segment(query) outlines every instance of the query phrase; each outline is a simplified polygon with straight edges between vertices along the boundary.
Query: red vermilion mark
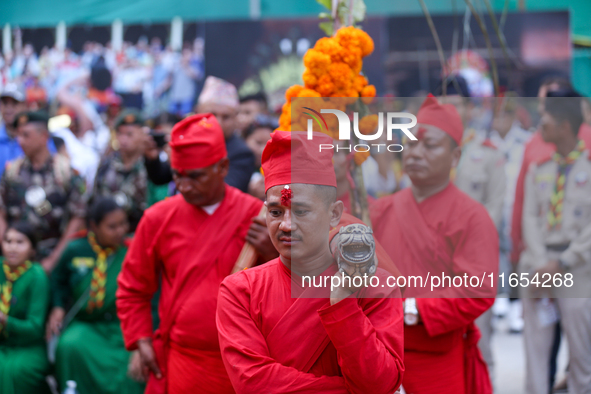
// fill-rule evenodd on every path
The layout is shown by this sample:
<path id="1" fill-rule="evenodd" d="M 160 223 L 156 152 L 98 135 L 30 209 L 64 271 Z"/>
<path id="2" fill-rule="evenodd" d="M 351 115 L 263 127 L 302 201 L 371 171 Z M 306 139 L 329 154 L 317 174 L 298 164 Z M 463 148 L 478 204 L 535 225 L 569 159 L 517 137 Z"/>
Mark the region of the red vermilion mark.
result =
<path id="1" fill-rule="evenodd" d="M 281 205 L 288 207 L 292 206 L 291 205 L 291 200 L 293 196 L 293 192 L 289 187 L 287 184 L 284 189 L 281 192 Z"/>
<path id="2" fill-rule="evenodd" d="M 418 139 L 422 139 L 424 135 L 427 130 L 425 127 L 420 127 L 418 128 L 417 137 Z"/>

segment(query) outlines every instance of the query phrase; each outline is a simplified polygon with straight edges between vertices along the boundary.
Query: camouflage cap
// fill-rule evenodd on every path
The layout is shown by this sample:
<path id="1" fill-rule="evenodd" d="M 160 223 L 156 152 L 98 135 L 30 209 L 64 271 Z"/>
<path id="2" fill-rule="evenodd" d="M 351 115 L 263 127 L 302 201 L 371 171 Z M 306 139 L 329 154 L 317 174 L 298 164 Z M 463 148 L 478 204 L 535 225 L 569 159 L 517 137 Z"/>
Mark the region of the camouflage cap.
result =
<path id="1" fill-rule="evenodd" d="M 49 115 L 44 111 L 30 111 L 26 112 L 23 112 L 17 115 L 14 121 L 13 126 L 15 128 L 33 122 L 43 123 L 46 129 L 48 127 Z"/>
<path id="2" fill-rule="evenodd" d="M 141 114 L 138 110 L 134 109 L 126 109 L 118 116 L 114 124 L 115 129 L 122 125 L 137 125 L 142 126 L 144 125 L 144 121 Z"/>

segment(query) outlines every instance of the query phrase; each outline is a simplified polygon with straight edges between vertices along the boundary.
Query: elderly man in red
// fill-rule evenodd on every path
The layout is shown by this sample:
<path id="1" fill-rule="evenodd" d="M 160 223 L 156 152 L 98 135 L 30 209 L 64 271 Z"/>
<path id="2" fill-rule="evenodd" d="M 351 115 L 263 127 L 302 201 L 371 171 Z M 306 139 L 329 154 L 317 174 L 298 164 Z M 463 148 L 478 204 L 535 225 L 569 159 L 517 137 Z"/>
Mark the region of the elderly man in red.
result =
<path id="1" fill-rule="evenodd" d="M 480 288 L 471 288 L 471 282 L 454 289 L 447 288 L 434 292 L 407 287 L 405 305 L 404 355 L 406 371 L 402 385 L 408 394 L 484 394 L 493 393 L 486 366 L 477 347 L 479 332 L 473 321 L 491 306 L 494 300 L 495 293 L 489 274 L 496 276 L 498 268 L 498 236 L 494 225 L 484 206 L 473 200 L 450 182 L 450 170 L 458 163 L 461 152 L 459 147 L 463 131 L 461 119 L 453 106 L 439 104 L 436 98 L 429 94 L 417 115 L 418 140 L 405 143 L 403 153 L 404 170 L 412 182 L 412 186 L 393 195 L 378 200 L 371 207 L 371 217 L 376 238 L 396 262 L 403 276 L 415 275 L 425 278 L 429 275 L 441 276 L 443 272 L 450 277 L 477 276 L 489 280 Z M 411 297 L 440 297 L 436 298 L 415 298 Z"/>
<path id="2" fill-rule="evenodd" d="M 224 179 L 229 166 L 222 130 L 217 121 L 210 113 L 188 117 L 173 128 L 171 136 L 171 165 L 175 182 L 180 194 L 158 203 L 144 213 L 118 279 L 117 307 L 126 346 L 130 350 L 139 349 L 145 375 L 149 375 L 146 393 L 234 393 L 221 358 L 215 321 L 218 288 L 223 279 L 230 274 L 243 246 L 253 218 L 261 211 L 262 202 L 225 184 Z M 161 292 L 159 304 L 160 326 L 153 335 L 150 301 L 160 286 Z"/>
<path id="3" fill-rule="evenodd" d="M 368 287 L 356 291 L 341 287 L 315 288 L 302 284 L 302 276 L 333 277 L 337 271 L 329 245 L 330 229 L 339 225 L 343 209 L 342 201 L 336 201 L 336 178 L 331 161 L 332 151 L 318 152 L 319 143 L 332 143 L 330 137 L 315 134 L 312 141 L 307 141 L 305 133 L 276 131 L 266 146 L 262 158 L 265 181 L 268 231 L 280 257 L 264 265 L 240 272 L 225 279 L 220 288 L 217 319 L 222 357 L 235 390 L 239 393 L 394 393 L 400 385 L 404 368 L 402 361 L 402 304 L 399 295 L 398 289 L 389 289 L 379 294 Z M 378 268 L 376 275 L 383 275 L 384 271 Z"/>

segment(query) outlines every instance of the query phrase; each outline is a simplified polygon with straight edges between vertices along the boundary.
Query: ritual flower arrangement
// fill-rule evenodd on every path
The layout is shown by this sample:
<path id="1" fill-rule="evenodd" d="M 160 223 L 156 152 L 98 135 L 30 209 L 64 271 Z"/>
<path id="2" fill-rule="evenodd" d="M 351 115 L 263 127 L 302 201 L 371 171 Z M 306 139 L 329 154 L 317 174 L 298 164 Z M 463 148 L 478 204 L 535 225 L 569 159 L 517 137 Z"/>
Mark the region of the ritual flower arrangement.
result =
<path id="1" fill-rule="evenodd" d="M 310 106 L 318 110 L 323 107 L 344 110 L 347 105 L 355 103 L 359 98 L 367 104 L 376 96 L 376 90 L 374 86 L 369 84 L 367 78 L 361 74 L 363 59 L 374 51 L 374 43 L 371 37 L 361 29 L 351 26 L 339 28 L 334 36 L 321 38 L 316 43 L 314 47 L 308 50 L 303 59 L 305 67 L 303 75 L 304 85 L 293 85 L 286 92 L 286 102 L 283 107 L 279 122 L 279 129 L 287 131 L 296 130 L 307 130 L 307 123 L 308 116 L 298 107 L 292 112 L 292 98 L 316 98 L 310 101 Z M 377 118 L 365 119 L 370 116 L 360 119 L 360 126 L 364 133 L 371 133 L 376 130 L 367 126 L 374 124 L 377 128 Z M 317 130 L 324 131 L 330 135 L 337 130 L 337 120 L 335 116 L 330 116 L 325 118 L 328 125 L 328 130 Z M 306 100 L 298 100 L 299 107 L 305 107 Z M 324 98 L 321 102 L 318 98 Z"/>

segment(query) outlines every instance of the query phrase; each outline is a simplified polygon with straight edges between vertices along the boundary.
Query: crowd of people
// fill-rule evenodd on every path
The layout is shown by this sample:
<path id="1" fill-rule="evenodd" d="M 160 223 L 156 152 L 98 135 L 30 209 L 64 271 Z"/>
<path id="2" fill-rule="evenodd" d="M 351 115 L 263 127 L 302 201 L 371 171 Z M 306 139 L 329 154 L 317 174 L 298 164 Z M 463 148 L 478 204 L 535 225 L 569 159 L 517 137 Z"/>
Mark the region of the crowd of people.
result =
<path id="1" fill-rule="evenodd" d="M 403 387 L 407 393 L 493 393 L 494 359 L 491 343 L 493 314 L 510 313 L 512 331 L 525 333 L 527 394 L 546 394 L 554 387 L 553 352 L 562 335 L 569 346 L 568 389 L 573 393 L 591 393 L 591 295 L 583 282 L 573 293 L 516 294 L 512 286 L 498 286 L 499 298 L 485 292 L 476 297 L 401 298 L 400 288 L 378 291 L 340 286 L 311 297 L 309 288 L 296 285 L 299 276 L 336 275 L 333 252 L 343 226 L 361 222 L 353 216 L 351 157 L 344 149 L 313 150 L 305 133 L 280 131 L 263 94 L 239 98 L 236 87 L 216 77 L 203 78 L 202 41 L 177 54 L 141 39 L 137 46 L 126 46 L 121 56 L 95 42 L 87 44 L 82 55 L 45 49 L 37 59 L 29 46 L 2 62 L 0 145 L 0 230 L 3 269 L 0 274 L 0 393 L 38 393 L 76 388 L 79 393 L 134 393 L 319 392 L 392 393 Z M 520 115 L 520 101 L 507 93 L 489 109 L 490 129 L 473 128 L 475 108 L 466 82 L 458 75 L 442 81 L 447 93 L 427 96 L 416 110 L 415 140 L 401 139 L 402 155 L 375 152 L 361 165 L 379 263 L 376 275 L 422 275 L 439 268 L 452 275 L 523 272 L 544 274 L 569 273 L 589 279 L 591 264 L 591 167 L 587 147 L 591 145 L 591 125 L 584 120 L 588 105 L 562 77 L 546 79 L 539 88 L 539 123 L 530 128 Z M 256 267 L 233 274 L 248 245 Z M 113 75 L 112 89 L 96 90 L 100 75 Z M 295 172 L 292 162 L 310 164 Z M 340 145 L 324 135 L 318 140 Z"/>
<path id="2" fill-rule="evenodd" d="M 89 84 L 77 87 L 99 108 L 114 105 L 143 110 L 145 115 L 154 116 L 163 112 L 175 113 L 181 117 L 191 112 L 204 79 L 204 40 L 198 37 L 192 44 L 186 42 L 182 51 L 175 51 L 169 46 L 163 46 L 159 38 L 155 37 L 149 42 L 146 37 L 141 37 L 136 44 L 124 41 L 121 50 L 114 50 L 109 41 L 106 45 L 90 41 L 85 43 L 79 54 L 69 48 L 45 47 L 37 54 L 30 43 L 23 45 L 17 40 L 14 50 L 0 55 L 0 90 L 11 84 L 16 84 L 23 90 L 27 104 L 42 107 L 55 100 L 62 86 L 86 74 L 92 77 Z"/>

